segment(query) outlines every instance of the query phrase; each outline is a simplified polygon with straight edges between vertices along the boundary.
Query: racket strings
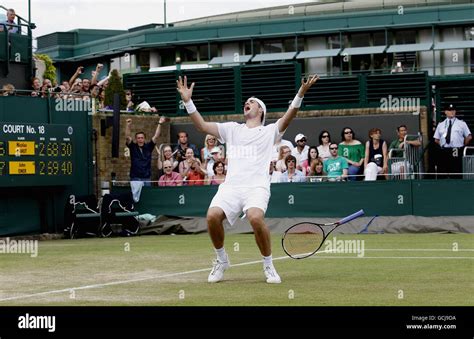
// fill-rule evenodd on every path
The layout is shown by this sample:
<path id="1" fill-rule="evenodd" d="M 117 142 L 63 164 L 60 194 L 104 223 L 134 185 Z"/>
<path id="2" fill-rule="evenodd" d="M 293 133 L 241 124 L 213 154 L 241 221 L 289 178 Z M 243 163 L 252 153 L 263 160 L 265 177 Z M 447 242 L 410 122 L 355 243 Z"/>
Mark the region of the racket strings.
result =
<path id="1" fill-rule="evenodd" d="M 321 228 L 318 226 L 310 224 L 301 224 L 293 227 L 287 231 L 283 239 L 283 246 L 288 255 L 295 258 L 301 258 L 307 256 L 311 254 L 319 248 L 324 238 L 324 234 Z"/>

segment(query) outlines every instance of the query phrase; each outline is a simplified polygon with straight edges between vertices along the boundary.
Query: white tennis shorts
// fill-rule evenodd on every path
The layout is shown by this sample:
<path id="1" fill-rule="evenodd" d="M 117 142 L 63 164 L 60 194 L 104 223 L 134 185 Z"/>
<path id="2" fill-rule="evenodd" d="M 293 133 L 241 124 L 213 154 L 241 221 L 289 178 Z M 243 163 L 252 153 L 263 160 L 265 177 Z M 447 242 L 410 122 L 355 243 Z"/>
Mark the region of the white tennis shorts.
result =
<path id="1" fill-rule="evenodd" d="M 221 184 L 218 189 L 218 191 L 212 200 L 209 207 L 218 207 L 223 210 L 229 222 L 232 226 L 242 213 L 246 213 L 247 210 L 254 207 L 259 208 L 265 213 L 266 212 L 270 196 L 270 190 L 263 187 L 237 187 L 229 185 Z"/>

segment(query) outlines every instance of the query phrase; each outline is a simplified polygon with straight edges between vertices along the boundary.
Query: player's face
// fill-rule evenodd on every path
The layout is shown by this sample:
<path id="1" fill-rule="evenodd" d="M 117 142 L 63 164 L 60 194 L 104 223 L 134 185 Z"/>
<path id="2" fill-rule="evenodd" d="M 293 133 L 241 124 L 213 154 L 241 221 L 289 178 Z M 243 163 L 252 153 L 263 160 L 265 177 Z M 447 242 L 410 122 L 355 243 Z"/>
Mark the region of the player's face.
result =
<path id="1" fill-rule="evenodd" d="M 257 117 L 260 111 L 263 115 L 263 113 L 257 101 L 252 98 L 250 98 L 245 102 L 244 109 L 244 115 L 247 119 L 251 119 Z"/>

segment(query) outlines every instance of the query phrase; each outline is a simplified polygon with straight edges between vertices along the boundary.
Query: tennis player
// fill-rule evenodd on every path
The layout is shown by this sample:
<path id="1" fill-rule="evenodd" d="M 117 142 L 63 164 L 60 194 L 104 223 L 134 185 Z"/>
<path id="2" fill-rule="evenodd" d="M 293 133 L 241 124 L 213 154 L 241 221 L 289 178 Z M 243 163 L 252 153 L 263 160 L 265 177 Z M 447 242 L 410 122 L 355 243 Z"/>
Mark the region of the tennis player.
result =
<path id="1" fill-rule="evenodd" d="M 218 282 L 223 279 L 224 271 L 230 267 L 229 258 L 224 248 L 224 231 L 223 222 L 226 218 L 232 226 L 243 212 L 248 219 L 253 229 L 256 242 L 263 257 L 263 268 L 267 283 L 280 283 L 281 279 L 273 265 L 272 258 L 270 232 L 264 221 L 264 217 L 270 196 L 270 178 L 268 168 L 273 156 L 273 145 L 281 138 L 300 107 L 304 96 L 311 86 L 315 84 L 319 77 L 315 75 L 306 80 L 302 79 L 300 88 L 284 116 L 275 123 L 265 126 L 266 105 L 259 98 L 251 97 L 245 102 L 244 109 L 245 123 L 228 122 L 224 123 L 206 122 L 197 110 L 191 98 L 195 84 L 188 85 L 186 76 L 177 80 L 177 89 L 191 118 L 198 131 L 216 136 L 221 143 L 226 144 L 228 161 L 227 175 L 224 183 L 220 185 L 217 193 L 214 197 L 207 212 L 208 231 L 216 252 L 217 257 L 207 280 L 212 283 Z"/>

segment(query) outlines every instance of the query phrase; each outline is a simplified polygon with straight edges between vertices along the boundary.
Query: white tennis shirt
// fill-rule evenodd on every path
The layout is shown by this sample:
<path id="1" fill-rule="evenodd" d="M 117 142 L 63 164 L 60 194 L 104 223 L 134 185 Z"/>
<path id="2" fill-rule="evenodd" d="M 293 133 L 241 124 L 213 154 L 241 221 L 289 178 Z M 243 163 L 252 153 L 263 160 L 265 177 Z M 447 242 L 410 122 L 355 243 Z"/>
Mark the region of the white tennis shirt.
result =
<path id="1" fill-rule="evenodd" d="M 235 122 L 217 123 L 219 134 L 219 141 L 226 144 L 226 154 L 228 161 L 227 174 L 224 184 L 239 187 L 257 187 L 270 188 L 270 181 L 269 168 L 273 153 L 273 146 L 282 136 L 284 132 L 280 133 L 278 129 L 278 122 L 264 126 L 259 126 L 252 128 L 248 128 L 245 123 L 241 124 Z"/>

